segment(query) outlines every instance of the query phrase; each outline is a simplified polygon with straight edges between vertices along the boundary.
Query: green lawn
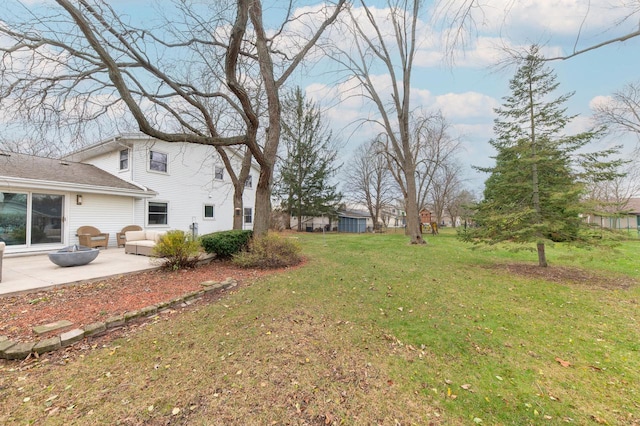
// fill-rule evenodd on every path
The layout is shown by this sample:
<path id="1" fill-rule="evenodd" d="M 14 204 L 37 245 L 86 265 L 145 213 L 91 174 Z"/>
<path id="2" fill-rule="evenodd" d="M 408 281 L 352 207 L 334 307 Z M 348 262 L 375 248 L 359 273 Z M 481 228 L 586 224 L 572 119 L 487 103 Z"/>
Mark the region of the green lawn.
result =
<path id="1" fill-rule="evenodd" d="M 303 267 L 260 280 L 214 304 L 151 324 L 129 337 L 61 365 L 42 364 L 26 371 L 11 368 L 18 364 L 3 364 L 0 373 L 0 424 L 44 423 L 49 424 L 342 424 L 483 424 L 492 425 L 553 424 L 640 424 L 640 284 L 640 241 L 628 241 L 613 249 L 571 249 L 558 244 L 548 250 L 549 265 L 584 269 L 594 277 L 576 282 L 555 282 L 509 273 L 501 264 L 521 262 L 535 265 L 536 253 L 476 250 L 456 240 L 450 229 L 435 237 L 427 236 L 427 246 L 411 246 L 403 235 L 293 234 L 300 242 L 309 261 Z"/>

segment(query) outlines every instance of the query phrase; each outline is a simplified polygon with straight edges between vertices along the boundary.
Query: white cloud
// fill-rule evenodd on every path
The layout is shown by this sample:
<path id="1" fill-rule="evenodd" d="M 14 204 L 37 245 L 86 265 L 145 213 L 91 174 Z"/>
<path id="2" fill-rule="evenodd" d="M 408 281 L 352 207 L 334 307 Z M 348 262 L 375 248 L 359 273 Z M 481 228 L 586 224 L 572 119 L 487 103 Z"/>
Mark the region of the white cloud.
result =
<path id="1" fill-rule="evenodd" d="M 474 118 L 478 117 L 489 118 L 493 116 L 493 109 L 499 106 L 498 101 L 490 96 L 475 92 L 467 92 L 465 93 L 449 93 L 435 97 L 434 106 L 441 110 L 447 118 L 457 120 L 467 118 Z"/>
<path id="2" fill-rule="evenodd" d="M 600 107 L 606 106 L 614 103 L 614 100 L 612 96 L 606 96 L 598 95 L 600 96 L 596 96 L 590 100 L 589 105 L 590 109 L 595 110 Z"/>
<path id="3" fill-rule="evenodd" d="M 579 115 L 569 122 L 565 128 L 565 134 L 573 135 L 589 131 L 593 129 L 595 124 L 591 116 Z"/>
<path id="4" fill-rule="evenodd" d="M 538 34 L 547 33 L 568 35 L 575 36 L 580 31 L 585 32 L 594 31 L 599 32 L 609 29 L 614 23 L 631 13 L 637 6 L 631 3 L 625 5 L 618 2 L 614 4 L 609 0 L 593 0 L 589 1 L 579 0 L 492 0 L 480 7 L 471 9 L 470 13 L 476 24 L 479 32 L 506 32 L 520 33 L 533 30 Z M 460 10 L 467 1 L 458 0 L 452 3 L 448 3 L 449 11 Z"/>

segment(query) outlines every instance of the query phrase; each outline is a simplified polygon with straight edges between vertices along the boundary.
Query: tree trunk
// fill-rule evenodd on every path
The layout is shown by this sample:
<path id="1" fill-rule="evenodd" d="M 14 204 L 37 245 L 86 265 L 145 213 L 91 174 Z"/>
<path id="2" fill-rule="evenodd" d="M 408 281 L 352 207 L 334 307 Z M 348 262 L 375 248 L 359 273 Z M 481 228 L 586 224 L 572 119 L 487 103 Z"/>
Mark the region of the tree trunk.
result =
<path id="1" fill-rule="evenodd" d="M 538 243 L 537 244 L 537 248 L 539 264 L 540 267 L 546 267 L 548 266 L 546 258 L 545 249 L 545 244 L 540 242 Z"/>
<path id="2" fill-rule="evenodd" d="M 406 181 L 407 183 L 407 191 L 405 199 L 406 215 L 406 233 L 410 238 L 411 244 L 426 244 L 426 241 L 422 237 L 420 220 L 417 202 L 416 187 L 415 180 L 412 173 L 411 180 L 408 175 Z"/>
<path id="3" fill-rule="evenodd" d="M 269 222 L 271 211 L 271 187 L 272 167 L 263 165 L 261 165 L 259 178 L 256 189 L 255 206 L 253 231 L 255 236 L 265 235 L 268 231 L 269 227 Z"/>
<path id="4" fill-rule="evenodd" d="M 234 194 L 233 203 L 234 207 L 233 216 L 233 230 L 239 230 L 243 229 L 244 212 L 243 209 L 243 188 L 238 188 L 237 185 L 234 189 Z"/>

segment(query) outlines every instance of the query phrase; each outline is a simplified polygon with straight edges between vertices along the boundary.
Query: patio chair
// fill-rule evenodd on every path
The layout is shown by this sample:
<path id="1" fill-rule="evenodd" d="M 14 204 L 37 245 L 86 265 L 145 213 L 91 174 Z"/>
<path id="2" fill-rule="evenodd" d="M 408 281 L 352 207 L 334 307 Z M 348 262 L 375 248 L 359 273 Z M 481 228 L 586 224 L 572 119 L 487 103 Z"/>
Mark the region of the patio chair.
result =
<path id="1" fill-rule="evenodd" d="M 136 225 L 128 225 L 130 226 L 125 226 L 120 232 L 116 233 L 117 248 L 118 247 L 125 246 L 126 242 L 126 237 L 125 233 L 128 231 L 140 231 L 144 230 L 140 226 Z"/>
<path id="2" fill-rule="evenodd" d="M 99 230 L 92 226 L 83 226 L 77 229 L 77 233 L 80 245 L 92 248 L 103 246 L 106 250 L 108 248 L 109 234 L 107 233 L 103 233 Z"/>
<path id="3" fill-rule="evenodd" d="M 5 248 L 5 242 L 0 242 L 0 283 L 2 280 L 2 268 L 3 256 Z"/>

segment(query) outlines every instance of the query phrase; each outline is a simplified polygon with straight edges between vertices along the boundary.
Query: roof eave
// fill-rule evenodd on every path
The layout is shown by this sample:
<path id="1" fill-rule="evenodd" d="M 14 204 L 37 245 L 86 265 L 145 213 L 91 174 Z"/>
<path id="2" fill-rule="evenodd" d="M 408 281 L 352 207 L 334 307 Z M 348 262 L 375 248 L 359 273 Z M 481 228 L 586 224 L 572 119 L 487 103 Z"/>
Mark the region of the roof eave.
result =
<path id="1" fill-rule="evenodd" d="M 133 197 L 138 198 L 152 198 L 157 196 L 157 192 L 147 189 L 132 189 L 109 187 L 66 182 L 46 181 L 32 179 L 3 177 L 0 181 L 0 185 L 8 187 L 12 189 L 21 189 L 36 188 L 46 190 L 66 191 L 90 193 Z"/>

